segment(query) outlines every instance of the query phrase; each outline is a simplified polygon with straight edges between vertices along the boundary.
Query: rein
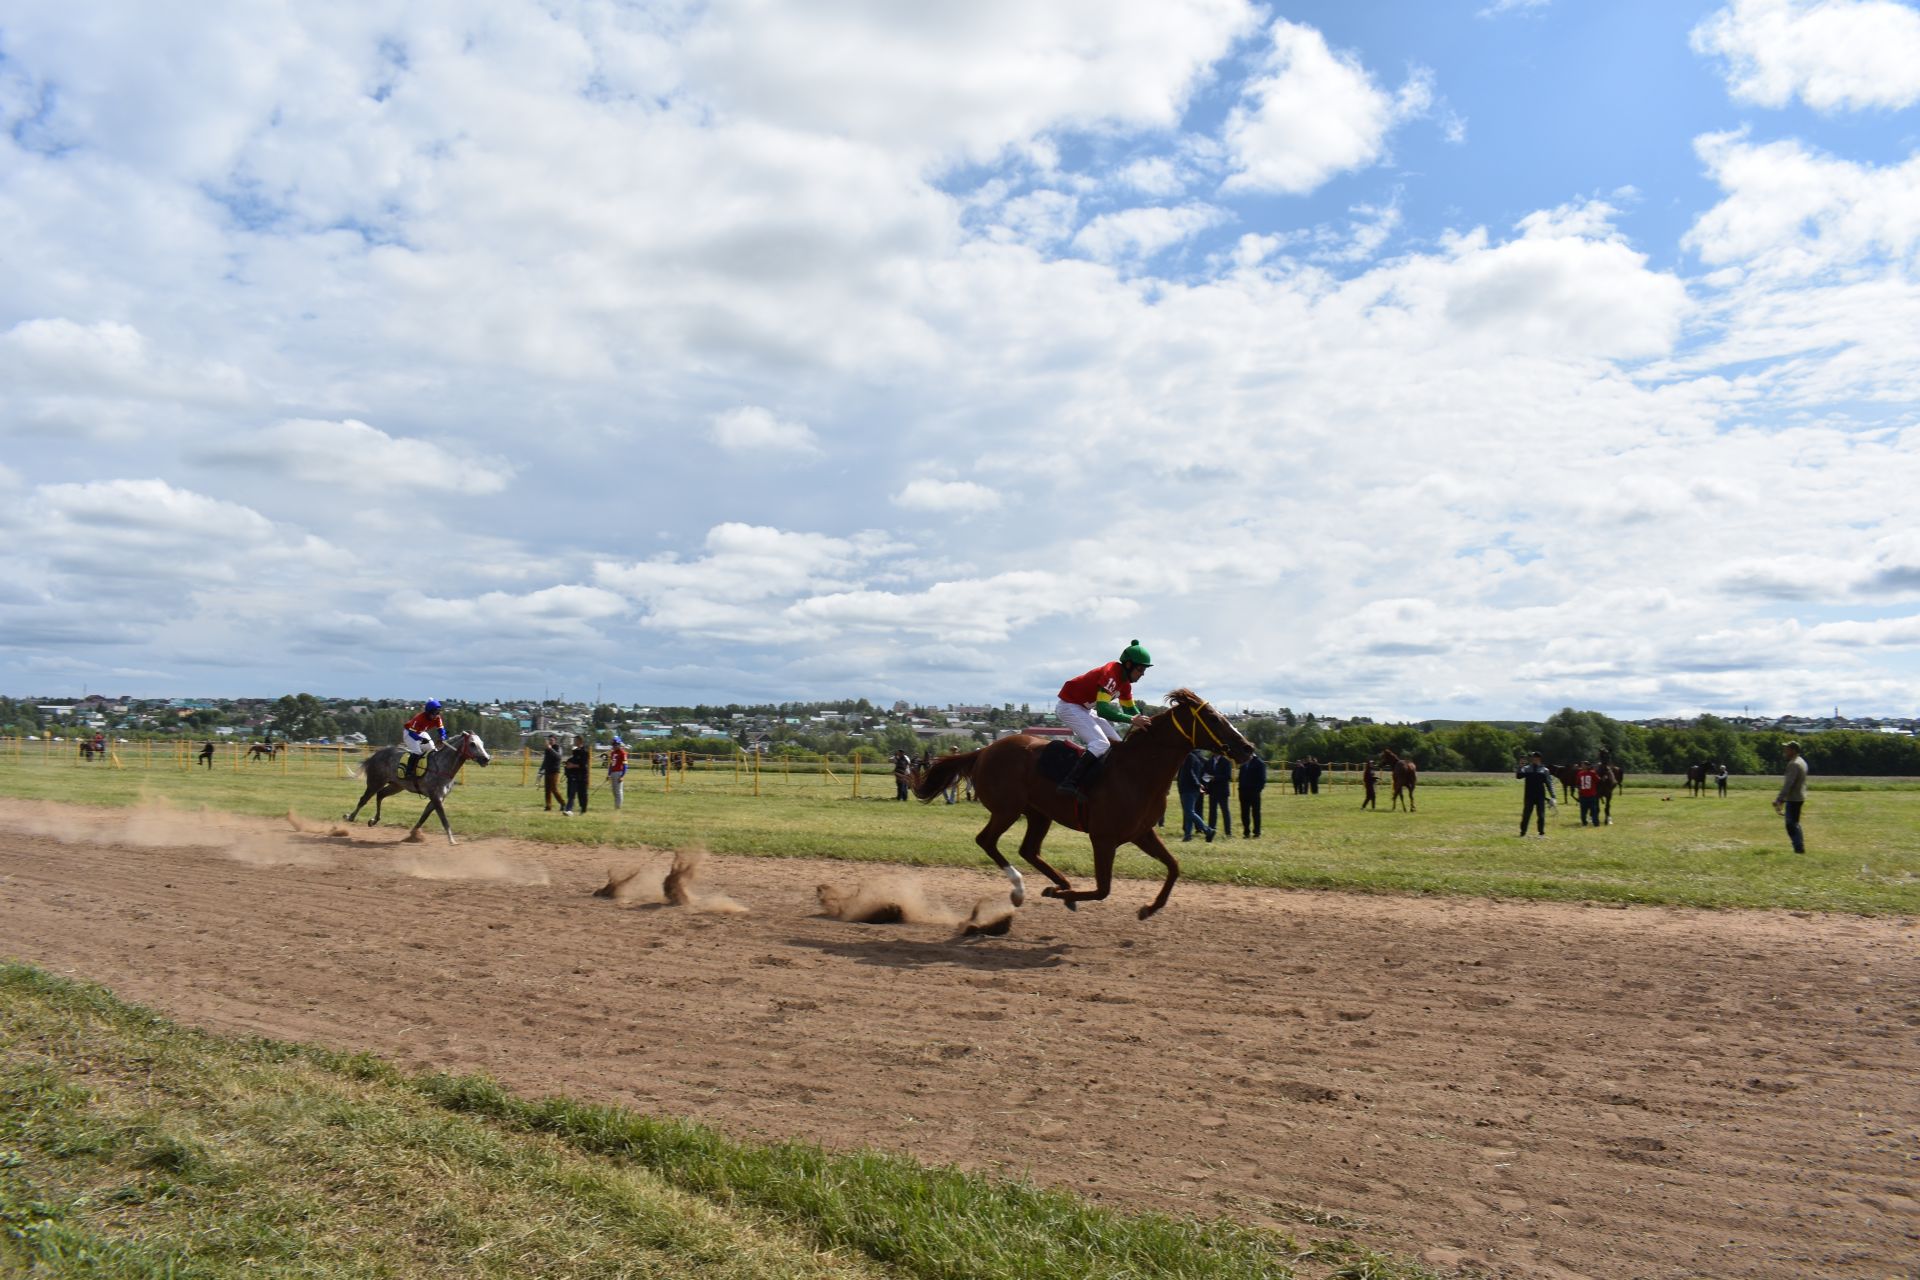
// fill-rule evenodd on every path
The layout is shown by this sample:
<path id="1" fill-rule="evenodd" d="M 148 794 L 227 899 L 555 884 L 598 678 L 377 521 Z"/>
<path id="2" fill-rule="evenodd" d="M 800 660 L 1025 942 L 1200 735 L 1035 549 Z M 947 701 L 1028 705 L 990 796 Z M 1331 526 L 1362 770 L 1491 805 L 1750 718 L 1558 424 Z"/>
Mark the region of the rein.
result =
<path id="1" fill-rule="evenodd" d="M 1224 750 L 1226 744 L 1206 723 L 1200 714 L 1200 709 L 1209 706 L 1203 700 L 1198 707 L 1187 706 L 1192 718 L 1190 724 L 1183 726 L 1178 718 L 1179 704 L 1170 709 L 1170 721 L 1176 730 L 1184 736 L 1196 750 L 1199 746 L 1199 731 L 1203 728 L 1213 745 Z"/>

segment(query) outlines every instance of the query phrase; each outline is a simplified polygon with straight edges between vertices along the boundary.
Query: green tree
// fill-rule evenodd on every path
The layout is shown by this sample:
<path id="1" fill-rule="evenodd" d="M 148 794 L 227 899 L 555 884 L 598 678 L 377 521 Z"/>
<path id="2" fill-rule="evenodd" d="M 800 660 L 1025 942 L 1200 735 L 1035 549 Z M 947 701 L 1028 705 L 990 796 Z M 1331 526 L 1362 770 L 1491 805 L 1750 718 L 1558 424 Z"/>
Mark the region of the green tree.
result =
<path id="1" fill-rule="evenodd" d="M 1473 722 L 1435 735 L 1461 759 L 1465 769 L 1487 772 L 1511 770 L 1515 758 L 1522 753 L 1525 741 L 1518 735 L 1485 723 Z M 1423 761 L 1423 767 L 1435 767 Z"/>
<path id="2" fill-rule="evenodd" d="M 301 741 L 315 738 L 336 736 L 340 731 L 339 723 L 323 701 L 308 693 L 281 696 L 269 707 L 272 718 L 271 732 L 284 740 Z"/>

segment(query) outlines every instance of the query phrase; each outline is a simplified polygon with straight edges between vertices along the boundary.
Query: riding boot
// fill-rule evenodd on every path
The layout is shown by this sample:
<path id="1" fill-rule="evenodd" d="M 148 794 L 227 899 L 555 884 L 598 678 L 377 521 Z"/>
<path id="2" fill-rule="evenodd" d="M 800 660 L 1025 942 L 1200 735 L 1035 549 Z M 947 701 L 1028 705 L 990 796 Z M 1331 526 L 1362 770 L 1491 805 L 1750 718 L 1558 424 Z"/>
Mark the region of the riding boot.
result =
<path id="1" fill-rule="evenodd" d="M 1089 751 L 1082 753 L 1059 783 L 1057 788 L 1060 793 L 1074 796 L 1084 801 L 1101 771 L 1102 758 Z"/>

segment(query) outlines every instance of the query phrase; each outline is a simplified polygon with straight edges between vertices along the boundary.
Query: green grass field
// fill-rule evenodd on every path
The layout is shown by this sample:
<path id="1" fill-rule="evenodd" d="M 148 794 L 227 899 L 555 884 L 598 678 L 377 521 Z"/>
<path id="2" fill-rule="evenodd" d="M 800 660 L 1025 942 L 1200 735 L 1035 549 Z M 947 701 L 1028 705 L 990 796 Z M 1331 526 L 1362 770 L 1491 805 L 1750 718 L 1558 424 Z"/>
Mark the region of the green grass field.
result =
<path id="1" fill-rule="evenodd" d="M 1060 1193 L 873 1153 L 831 1154 L 801 1144 L 736 1144 L 703 1127 L 559 1100 L 523 1101 L 481 1078 L 406 1075 L 370 1057 L 259 1040 L 223 1039 L 174 1025 L 88 986 L 0 963 L 0 1274 L 183 1280 L 244 1275 L 336 1280 L 382 1277 L 659 1277 L 663 1280 L 937 1280 L 1320 1277 L 1336 1280 L 1417 1280 L 1431 1273 L 1371 1253 L 1338 1236 L 1303 1242 L 1282 1230 L 1113 1212 Z"/>
<path id="2" fill-rule="evenodd" d="M 1359 811 L 1356 785 L 1327 785 L 1318 797 L 1296 797 L 1287 784 L 1267 789 L 1264 839 L 1173 843 L 1188 878 L 1250 886 L 1331 888 L 1369 892 L 1466 894 L 1535 899 L 1897 913 L 1920 912 L 1920 780 L 1815 779 L 1805 817 L 1810 853 L 1795 856 L 1769 803 L 1776 781 L 1737 778 L 1730 798 L 1688 798 L 1677 779 L 1639 778 L 1616 800 L 1613 826 L 1582 829 L 1570 803 L 1550 818 L 1548 839 L 1518 839 L 1519 783 L 1499 775 L 1432 775 L 1419 787 L 1419 812 Z M 848 773 L 764 771 L 758 778 L 725 765 L 676 773 L 670 784 L 650 772 L 630 775 L 625 809 L 614 813 L 604 787 L 596 789 L 589 814 L 569 818 L 543 812 L 537 781 L 512 757 L 483 770 L 469 767 L 447 806 L 462 837 L 504 836 L 563 844 L 700 848 L 728 854 L 817 857 L 924 865 L 986 866 L 972 839 L 985 817 L 976 805 L 893 801 L 889 776 L 867 773 L 856 800 Z M 68 755 L 0 754 L 0 794 L 106 806 L 153 802 L 257 814 L 336 819 L 357 801 L 361 785 L 324 759 L 183 770 L 164 758 L 149 763 L 129 749 L 122 768 L 78 764 Z M 1057 827 L 1047 844 L 1048 856 L 1071 875 L 1090 872 L 1085 838 Z M 408 795 L 388 802 L 386 822 L 408 827 L 420 814 L 421 801 Z M 1158 877 L 1158 866 L 1135 852 L 1121 853 L 1120 875 Z M 1020 828 L 1002 841 L 1012 857 Z"/>

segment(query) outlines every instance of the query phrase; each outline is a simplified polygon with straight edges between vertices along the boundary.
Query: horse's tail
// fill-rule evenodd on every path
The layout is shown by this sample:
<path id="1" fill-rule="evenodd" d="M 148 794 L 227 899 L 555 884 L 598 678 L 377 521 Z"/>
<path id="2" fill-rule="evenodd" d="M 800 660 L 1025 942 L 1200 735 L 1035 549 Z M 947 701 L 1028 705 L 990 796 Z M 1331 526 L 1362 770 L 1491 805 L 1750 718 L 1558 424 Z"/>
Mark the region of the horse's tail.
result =
<path id="1" fill-rule="evenodd" d="M 929 802 L 943 794 L 947 787 L 960 778 L 969 776 L 981 752 L 977 750 L 972 752 L 940 758 L 932 763 L 913 785 L 913 794 L 924 802 Z"/>

